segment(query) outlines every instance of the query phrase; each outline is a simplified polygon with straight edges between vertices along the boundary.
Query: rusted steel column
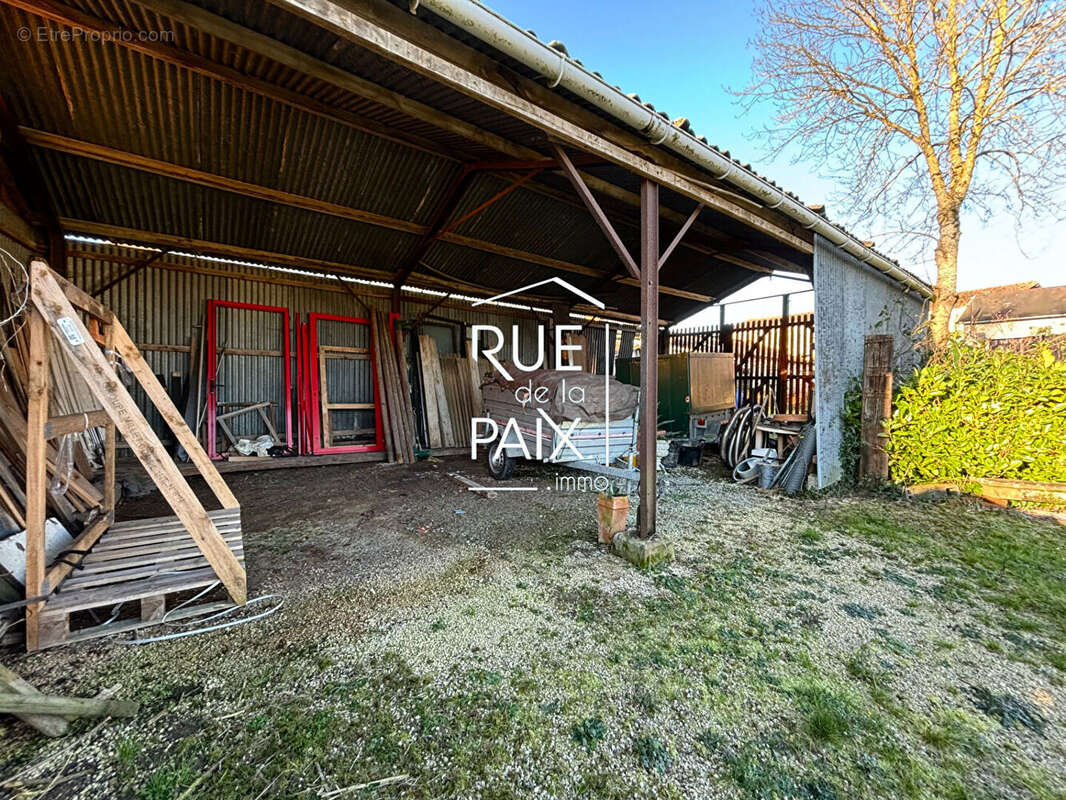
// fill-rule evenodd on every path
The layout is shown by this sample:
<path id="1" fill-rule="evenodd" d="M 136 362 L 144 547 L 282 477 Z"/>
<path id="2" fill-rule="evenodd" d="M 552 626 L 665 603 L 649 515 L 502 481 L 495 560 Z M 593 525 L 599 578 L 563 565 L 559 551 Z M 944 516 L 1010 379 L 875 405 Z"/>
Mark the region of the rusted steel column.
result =
<path id="1" fill-rule="evenodd" d="M 656 447 L 657 413 L 658 307 L 659 211 L 658 184 L 644 178 L 641 188 L 641 261 L 640 265 L 641 339 L 640 378 L 641 396 L 638 441 L 640 478 L 639 489 L 638 534 L 645 539 L 655 534 L 656 526 Z"/>

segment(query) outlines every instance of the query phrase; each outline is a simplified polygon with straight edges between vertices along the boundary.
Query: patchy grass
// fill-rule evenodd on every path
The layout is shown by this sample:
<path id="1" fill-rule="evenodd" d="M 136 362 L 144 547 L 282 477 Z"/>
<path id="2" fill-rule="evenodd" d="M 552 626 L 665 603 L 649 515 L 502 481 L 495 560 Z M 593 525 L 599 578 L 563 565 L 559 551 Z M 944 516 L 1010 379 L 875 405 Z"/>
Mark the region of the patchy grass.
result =
<path id="1" fill-rule="evenodd" d="M 103 725 L 84 751 L 82 795 L 171 800 L 295 797 L 456 798 L 639 798 L 738 797 L 754 800 L 844 800 L 855 797 L 1064 800 L 1063 693 L 1052 665 L 1066 638 L 1052 612 L 1063 571 L 1045 530 L 1024 554 L 1010 555 L 1008 544 L 1032 531 L 1012 528 L 1017 517 L 866 498 L 767 499 L 741 487 L 712 486 L 709 494 L 665 500 L 661 520 L 675 519 L 679 559 L 667 567 L 638 572 L 596 547 L 590 519 L 575 524 L 569 497 L 552 498 L 538 522 L 544 536 L 513 548 L 467 552 L 382 596 L 358 596 L 342 581 L 290 598 L 276 617 L 219 634 L 136 648 L 50 651 L 59 675 L 70 675 L 70 654 L 94 653 L 82 672 L 94 680 L 62 690 L 89 696 L 100 686 L 122 681 L 124 696 L 141 698 L 146 712 L 135 721 Z M 45 751 L 55 756 L 39 772 L 1 789 L 33 796 L 64 767 L 62 742 L 30 747 L 0 740 L 0 772 L 15 774 Z M 495 533 L 501 505 L 486 503 L 461 516 Z M 1020 586 L 1024 602 L 1005 597 Z"/>
<path id="2" fill-rule="evenodd" d="M 972 510 L 960 502 L 937 504 L 890 504 L 863 502 L 821 513 L 820 525 L 863 539 L 902 561 L 943 576 L 930 591 L 935 600 L 945 603 L 964 603 L 975 596 L 998 607 L 1000 614 L 998 624 L 1007 629 L 1036 631 L 1060 643 L 1066 641 L 1066 555 L 1061 524 L 1028 519 L 1016 514 Z M 1057 666 L 1062 663 L 1062 651 L 1056 648 L 1046 653 L 1047 662 Z M 910 586 L 910 580 L 888 569 L 884 577 Z"/>

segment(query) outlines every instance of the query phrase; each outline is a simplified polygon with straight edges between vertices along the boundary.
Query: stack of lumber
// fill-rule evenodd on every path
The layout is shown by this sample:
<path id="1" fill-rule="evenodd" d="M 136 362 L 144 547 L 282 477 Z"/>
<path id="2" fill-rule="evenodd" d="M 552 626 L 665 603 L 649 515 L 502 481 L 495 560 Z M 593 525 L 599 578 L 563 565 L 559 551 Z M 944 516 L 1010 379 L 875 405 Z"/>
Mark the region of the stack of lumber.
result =
<path id="1" fill-rule="evenodd" d="M 77 429 L 83 427 L 86 419 L 104 424 L 99 407 L 86 386 L 59 351 L 51 360 L 52 384 L 49 403 L 51 432 L 56 435 L 47 444 L 48 474 L 56 490 L 47 492 L 48 514 L 58 519 L 71 534 L 76 534 L 103 501 L 103 493 L 90 482 L 95 472 L 92 461 L 97 459 L 104 436 L 98 427 L 76 433 L 62 433 L 63 422 L 69 418 Z M 22 326 L 2 332 L 7 345 L 0 374 L 0 511 L 0 538 L 21 531 L 25 526 L 25 509 L 26 415 L 28 340 L 26 328 Z"/>
<path id="2" fill-rule="evenodd" d="M 378 397 L 386 449 L 389 462 L 414 463 L 414 425 L 407 363 L 400 331 L 391 329 L 385 314 L 377 310 L 371 310 L 371 335 L 374 358 L 375 379 L 379 388 Z"/>
<path id="3" fill-rule="evenodd" d="M 452 433 L 457 446 L 467 447 L 470 443 L 470 420 L 481 415 L 482 398 L 480 384 L 476 371 L 476 362 L 459 354 L 439 356 Z"/>
<path id="4" fill-rule="evenodd" d="M 470 420 L 481 415 L 482 399 L 480 380 L 475 360 L 459 355 L 439 355 L 435 340 L 430 335 L 422 335 L 418 339 L 427 427 L 428 444 L 431 449 L 440 448 L 467 447 L 470 442 Z"/>

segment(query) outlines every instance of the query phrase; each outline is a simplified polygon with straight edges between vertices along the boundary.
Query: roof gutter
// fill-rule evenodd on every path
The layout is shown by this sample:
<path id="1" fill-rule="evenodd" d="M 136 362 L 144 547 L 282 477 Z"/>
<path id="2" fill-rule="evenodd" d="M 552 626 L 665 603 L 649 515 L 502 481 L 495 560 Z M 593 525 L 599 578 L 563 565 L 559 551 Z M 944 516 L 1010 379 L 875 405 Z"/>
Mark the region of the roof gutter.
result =
<path id="1" fill-rule="evenodd" d="M 670 122 L 667 118 L 627 95 L 576 63 L 565 54 L 544 43 L 488 8 L 473 0 L 420 0 L 419 4 L 540 74 L 547 80 L 549 88 L 563 87 L 647 137 L 653 145 L 664 147 L 704 168 L 719 180 L 727 181 L 759 198 L 768 208 L 777 210 L 836 245 L 862 262 L 882 272 L 926 298 L 932 298 L 932 290 L 928 285 L 799 202 L 772 184 Z"/>

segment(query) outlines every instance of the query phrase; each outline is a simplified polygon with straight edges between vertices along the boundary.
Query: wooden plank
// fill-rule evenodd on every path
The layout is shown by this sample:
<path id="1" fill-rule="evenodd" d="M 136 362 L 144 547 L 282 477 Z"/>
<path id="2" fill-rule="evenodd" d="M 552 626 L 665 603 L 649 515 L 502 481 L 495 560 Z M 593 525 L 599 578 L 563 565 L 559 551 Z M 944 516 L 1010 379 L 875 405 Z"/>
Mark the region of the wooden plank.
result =
<path id="1" fill-rule="evenodd" d="M 891 415 L 893 339 L 886 334 L 865 337 L 862 392 L 861 439 L 859 477 L 887 480 L 889 473 L 889 462 L 882 435 L 884 425 Z"/>
<path id="2" fill-rule="evenodd" d="M 436 349 L 431 337 L 427 335 L 419 335 L 419 346 L 421 359 L 422 391 L 427 429 L 428 444 L 430 448 L 442 448 L 442 439 L 436 391 L 434 387 L 432 369 L 430 365 L 430 348 L 432 344 L 432 353 L 436 355 Z"/>
<path id="3" fill-rule="evenodd" d="M 981 490 L 981 496 L 989 500 L 1011 502 L 1033 502 L 1061 506 L 1066 505 L 1066 484 L 1062 483 L 989 478 L 977 480 Z"/>
<path id="4" fill-rule="evenodd" d="M 173 163 L 45 131 L 21 127 L 22 134 L 34 146 L 150 173 L 208 188 L 225 191 L 269 202 L 407 233 L 424 234 L 426 229 L 419 224 L 322 200 L 236 179 Z"/>
<path id="5" fill-rule="evenodd" d="M 119 550 L 108 554 L 111 558 L 101 558 L 85 564 L 72 581 L 85 577 L 167 563 L 202 557 L 190 538 L 187 546 L 153 547 L 130 548 L 128 553 L 140 553 L 134 556 Z M 238 558 L 243 558 L 243 538 L 237 534 L 224 538 Z M 68 584 L 64 584 L 64 590 L 68 589 Z M 78 584 L 70 583 L 70 588 Z"/>
<path id="6" fill-rule="evenodd" d="M 386 454 L 380 451 L 343 453 L 275 458 L 260 458 L 253 462 L 237 462 L 223 461 L 218 463 L 218 468 L 221 473 L 334 466 L 382 462 L 386 460 Z M 178 470 L 185 474 L 197 474 L 191 465 L 180 465 Z"/>
<path id="7" fill-rule="evenodd" d="M 269 401 L 265 401 L 248 405 L 244 407 L 215 416 L 216 422 L 223 420 L 227 420 L 240 415 L 261 409 L 273 404 Z M 227 350 L 226 355 L 233 355 Z"/>
<path id="8" fill-rule="evenodd" d="M 209 566 L 201 553 L 195 552 L 190 555 L 179 553 L 176 558 L 161 558 L 156 562 L 120 569 L 107 569 L 68 579 L 63 587 L 64 592 L 71 593 L 85 590 L 89 588 L 114 584 L 122 584 L 141 579 L 155 578 L 155 576 L 177 574 L 183 571 L 196 570 Z M 236 549 L 232 551 L 239 562 L 243 561 L 242 549 Z"/>
<path id="9" fill-rule="evenodd" d="M 139 712 L 138 702 L 127 700 L 65 697 L 40 694 L 19 694 L 11 692 L 1 692 L 0 697 L 0 712 L 16 714 L 41 714 L 83 717 L 133 717 Z"/>
<path id="10" fill-rule="evenodd" d="M 68 723 L 62 716 L 27 713 L 19 713 L 15 715 L 24 722 L 45 735 L 51 737 L 63 736 L 68 731 Z M 0 684 L 5 692 L 29 696 L 41 694 L 34 686 L 4 666 L 0 664 Z"/>
<path id="11" fill-rule="evenodd" d="M 145 563 L 150 559 L 168 557 L 172 554 L 198 553 L 195 543 L 186 533 L 184 541 L 165 538 L 161 541 L 145 540 L 139 543 L 135 542 L 123 547 L 114 548 L 103 551 L 90 553 L 82 563 L 83 569 L 78 572 L 82 575 L 108 568 L 119 562 L 127 566 L 135 566 Z M 223 531 L 223 539 L 235 552 L 243 548 L 243 539 L 241 531 Z"/>
<path id="12" fill-rule="evenodd" d="M 333 446 L 333 439 L 328 397 L 327 358 L 320 348 L 318 355 L 319 376 L 320 425 L 323 447 L 328 448 Z"/>
<path id="13" fill-rule="evenodd" d="M 104 494 L 102 505 L 104 512 L 113 517 L 116 504 L 116 464 L 117 442 L 117 429 L 110 418 L 106 418 L 104 429 Z M 113 374 L 117 358 L 115 350 L 115 328 L 114 324 L 108 324 L 106 330 L 105 354 L 109 368 L 109 374 Z"/>
<path id="14" fill-rule="evenodd" d="M 246 598 L 246 578 L 243 568 L 224 543 L 206 512 L 141 413 L 137 405 L 121 382 L 109 376 L 112 370 L 98 347 L 88 342 L 88 333 L 43 261 L 35 260 L 31 263 L 32 301 L 60 341 L 75 367 L 124 436 L 128 444 L 169 504 L 185 525 L 235 602 L 243 604 Z M 182 443 L 193 459 L 195 450 L 206 456 L 179 413 L 119 324 L 115 319 L 116 345 L 128 365 L 158 408 L 160 404 L 153 395 L 160 396 L 161 412 L 176 435 L 182 430 Z M 59 319 L 64 319 L 70 338 L 61 332 Z M 215 491 L 225 506 L 225 493 Z M 229 498 L 235 506 L 237 501 L 229 492 Z M 218 475 L 216 483 L 226 486 Z"/>
<path id="15" fill-rule="evenodd" d="M 391 412 L 391 396 L 385 362 L 382 356 L 382 330 L 384 315 L 376 310 L 372 310 L 370 314 L 370 330 L 371 346 L 375 356 L 373 360 L 377 389 L 376 398 L 380 411 L 385 448 L 389 462 L 398 461 L 395 444 L 395 434 Z"/>
<path id="16" fill-rule="evenodd" d="M 90 550 L 108 528 L 112 521 L 112 515 L 108 513 L 92 522 L 77 538 L 70 549 L 75 550 Z M 46 593 L 54 590 L 70 573 L 73 569 L 72 565 L 65 560 L 52 565 L 48 570 L 43 583 Z M 67 559 L 75 559 L 75 555 L 69 555 Z"/>
<path id="17" fill-rule="evenodd" d="M 72 414 L 49 418 L 44 427 L 44 438 L 51 440 L 69 434 L 80 433 L 91 428 L 105 427 L 111 422 L 105 411 L 99 410 Z"/>
<path id="18" fill-rule="evenodd" d="M 131 619 L 129 620 L 119 620 L 107 625 L 93 626 L 72 631 L 61 641 L 52 644 L 71 644 L 86 641 L 105 636 L 115 636 L 119 634 L 132 632 L 159 624 L 158 620 L 145 621 L 141 619 Z M 179 609 L 173 609 L 165 615 L 167 622 L 174 622 L 214 613 L 234 607 L 232 603 L 225 601 L 216 601 L 210 603 L 200 604 Z"/>
<path id="19" fill-rule="evenodd" d="M 171 527 L 183 531 L 180 521 L 172 515 L 118 521 L 114 523 L 107 541 L 112 541 L 119 537 L 121 533 L 133 530 L 150 529 L 154 530 Z M 240 520 L 241 511 L 238 507 L 231 509 L 219 509 L 208 512 L 209 516 L 216 522 L 234 519 Z"/>
<path id="20" fill-rule="evenodd" d="M 415 441 L 414 424 L 414 416 L 409 375 L 409 363 L 407 357 L 406 339 L 404 334 L 399 328 L 394 328 L 392 337 L 396 356 L 398 376 L 400 380 L 400 389 L 399 408 L 403 419 L 405 435 L 404 450 L 405 459 L 409 462 L 414 463 L 414 445 Z"/>
<path id="21" fill-rule="evenodd" d="M 30 352 L 28 366 L 26 439 L 26 488 L 26 575 L 25 590 L 27 599 L 44 594 L 45 564 L 45 523 L 47 512 L 47 459 L 44 426 L 48 418 L 51 335 L 44 316 L 31 309 L 28 318 Z M 25 621 L 27 649 L 31 651 L 38 649 L 40 602 L 27 605 Z"/>
<path id="22" fill-rule="evenodd" d="M 195 435 L 189 428 L 183 416 L 174 405 L 169 395 L 156 378 L 153 372 L 119 321 L 115 319 L 112 325 L 115 349 L 127 367 L 138 381 L 162 418 L 212 491 L 223 508 L 238 508 L 239 503 Z M 143 422 L 143 417 L 138 413 L 138 419 Z M 121 430 L 121 423 L 115 420 Z"/>
<path id="23" fill-rule="evenodd" d="M 351 355 L 362 358 L 370 357 L 370 348 L 350 347 L 331 345 L 319 345 L 319 351 L 325 353 L 330 357 L 340 357 L 344 355 Z"/>
<path id="24" fill-rule="evenodd" d="M 132 581 L 116 586 L 98 588 L 69 593 L 61 593 L 50 598 L 43 613 L 44 616 L 58 615 L 115 603 L 136 600 L 161 593 L 168 593 L 203 588 L 217 582 L 217 576 L 211 568 L 205 568 L 162 577 Z"/>
<path id="25" fill-rule="evenodd" d="M 451 433 L 451 416 L 445 392 L 438 352 L 435 341 L 429 336 L 425 335 L 420 337 L 420 344 L 423 349 L 423 371 L 425 375 L 428 371 L 427 391 L 432 390 L 435 394 L 435 404 L 438 416 L 438 429 L 440 433 L 440 441 L 437 446 L 450 447 L 457 446 Z"/>

